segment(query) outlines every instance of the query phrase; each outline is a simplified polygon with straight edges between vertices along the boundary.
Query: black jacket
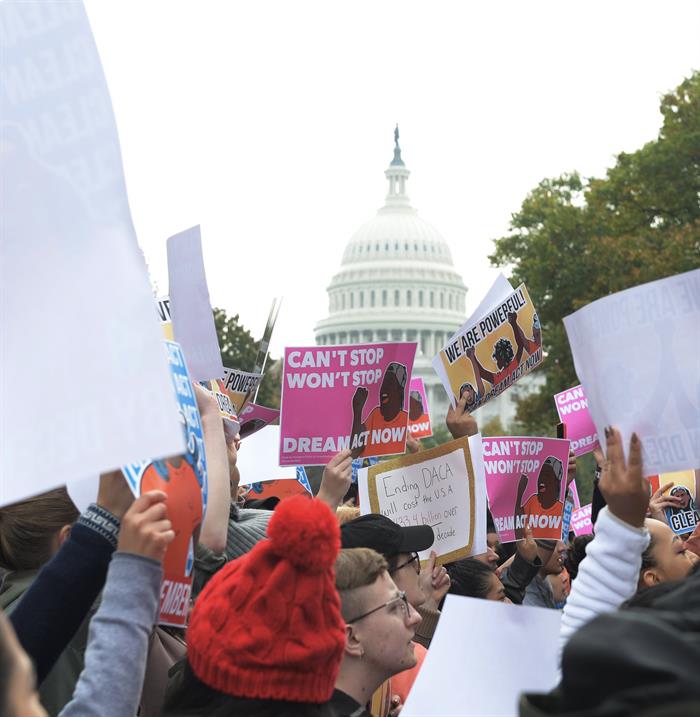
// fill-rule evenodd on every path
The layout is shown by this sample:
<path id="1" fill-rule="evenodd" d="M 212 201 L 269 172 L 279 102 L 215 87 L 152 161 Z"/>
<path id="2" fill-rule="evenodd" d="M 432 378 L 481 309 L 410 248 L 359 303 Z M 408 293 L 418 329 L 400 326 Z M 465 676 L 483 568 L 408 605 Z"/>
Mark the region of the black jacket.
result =
<path id="1" fill-rule="evenodd" d="M 654 601 L 651 607 L 630 609 L 598 617 L 575 633 L 565 648 L 562 661 L 562 681 L 558 689 L 549 695 L 525 695 L 521 701 L 520 717 L 539 717 L 545 715 L 566 715 L 570 717 L 619 717 L 630 715 L 650 716 L 700 715 L 700 572 L 695 572 L 677 588 Z"/>

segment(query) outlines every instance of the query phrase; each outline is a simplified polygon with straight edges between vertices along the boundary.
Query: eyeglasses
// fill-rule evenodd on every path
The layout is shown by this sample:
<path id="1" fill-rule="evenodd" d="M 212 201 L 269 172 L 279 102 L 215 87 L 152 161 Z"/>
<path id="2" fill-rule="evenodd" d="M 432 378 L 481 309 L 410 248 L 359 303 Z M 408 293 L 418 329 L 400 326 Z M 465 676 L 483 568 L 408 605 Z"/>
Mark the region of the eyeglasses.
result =
<path id="1" fill-rule="evenodd" d="M 404 591 L 400 591 L 398 596 L 387 602 L 353 619 L 346 621 L 347 625 L 352 624 L 368 616 L 385 608 L 396 605 L 399 608 L 404 621 L 410 612 L 409 604 Z"/>
<path id="2" fill-rule="evenodd" d="M 397 572 L 403 568 L 413 563 L 416 563 L 414 568 L 416 573 L 419 574 L 421 569 L 419 556 L 416 552 L 412 552 L 409 559 L 405 562 L 390 570 L 389 569 L 389 574 L 393 574 Z"/>

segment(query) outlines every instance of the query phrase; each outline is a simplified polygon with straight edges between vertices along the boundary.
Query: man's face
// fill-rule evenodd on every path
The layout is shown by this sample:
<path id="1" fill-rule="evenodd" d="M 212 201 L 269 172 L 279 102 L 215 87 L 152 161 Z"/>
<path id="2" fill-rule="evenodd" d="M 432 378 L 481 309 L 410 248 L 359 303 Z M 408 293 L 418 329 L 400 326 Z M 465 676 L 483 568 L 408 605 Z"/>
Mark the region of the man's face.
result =
<path id="1" fill-rule="evenodd" d="M 560 484 L 551 465 L 546 464 L 541 467 L 537 482 L 538 498 L 543 505 L 550 506 L 559 499 L 559 494 Z"/>
<path id="2" fill-rule="evenodd" d="M 380 389 L 380 411 L 385 420 L 392 420 L 403 409 L 403 388 L 398 381 L 394 373 L 386 371 L 384 375 Z"/>
<path id="3" fill-rule="evenodd" d="M 419 607 L 425 602 L 427 597 L 424 593 L 420 585 L 419 579 L 420 569 L 420 562 L 416 560 L 411 560 L 411 554 L 406 553 L 402 553 L 397 556 L 396 563 L 397 566 L 403 566 L 391 573 L 391 577 L 400 591 L 404 591 L 410 604 L 414 607 Z"/>
<path id="4" fill-rule="evenodd" d="M 678 490 L 675 494 L 680 500 L 680 504 L 679 508 L 682 510 L 689 510 L 690 503 L 691 497 L 687 490 Z"/>
<path id="5" fill-rule="evenodd" d="M 538 550 L 538 554 L 543 564 L 541 570 L 544 575 L 557 575 L 561 573 L 563 569 L 565 560 L 566 548 L 565 544 L 561 540 L 553 541 L 547 541 L 537 540 Z"/>
<path id="6" fill-rule="evenodd" d="M 421 619 L 414 607 L 409 605 L 407 613 L 403 601 L 398 599 L 399 589 L 387 572 L 383 572 L 372 585 L 360 589 L 363 611 L 368 611 L 387 603 L 391 604 L 354 623 L 351 627 L 364 652 L 362 660 L 384 679 L 415 666 L 417 661 L 414 652 L 414 645 L 412 641 L 415 635 L 415 630 Z"/>

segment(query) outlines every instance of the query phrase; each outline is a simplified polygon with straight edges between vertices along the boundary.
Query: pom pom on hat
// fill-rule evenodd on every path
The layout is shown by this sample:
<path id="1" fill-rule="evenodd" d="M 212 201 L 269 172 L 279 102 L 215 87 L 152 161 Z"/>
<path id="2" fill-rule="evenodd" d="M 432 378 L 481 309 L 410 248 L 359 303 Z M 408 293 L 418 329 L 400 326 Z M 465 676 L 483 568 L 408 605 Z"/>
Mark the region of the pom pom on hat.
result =
<path id="1" fill-rule="evenodd" d="M 310 501 L 307 497 L 299 495 L 280 502 L 269 524 L 267 532 L 275 554 L 293 564 L 298 570 L 312 574 L 319 573 L 332 567 L 340 548 L 340 540 L 337 520 L 325 504 L 317 500 Z"/>
<path id="2" fill-rule="evenodd" d="M 345 642 L 345 624 L 341 615 L 339 595 L 335 587 L 333 564 L 340 548 L 340 530 L 332 510 L 319 500 L 299 496 L 284 500 L 279 504 L 268 525 L 268 538 L 258 542 L 250 552 L 224 566 L 207 584 L 195 603 L 187 634 L 189 664 L 197 678 L 216 691 L 237 697 L 321 704 L 330 699 L 339 670 Z"/>

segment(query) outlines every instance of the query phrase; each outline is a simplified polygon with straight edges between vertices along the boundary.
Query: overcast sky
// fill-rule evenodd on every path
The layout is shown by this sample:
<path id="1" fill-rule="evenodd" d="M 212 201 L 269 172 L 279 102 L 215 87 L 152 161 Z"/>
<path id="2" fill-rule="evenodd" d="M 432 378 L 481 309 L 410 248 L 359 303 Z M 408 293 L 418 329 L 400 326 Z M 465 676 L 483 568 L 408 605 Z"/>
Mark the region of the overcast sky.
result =
<path id="1" fill-rule="evenodd" d="M 495 274 L 487 262 L 493 239 L 504 234 L 527 192 L 542 179 L 576 169 L 586 175 L 602 175 L 619 151 L 632 151 L 656 136 L 660 125 L 659 98 L 700 65 L 700 3 L 693 1 L 626 1 L 408 2 L 356 1 L 208 2 L 86 1 L 115 108 L 133 219 L 152 274 L 163 294 L 167 288 L 165 238 L 194 224 L 201 223 L 209 288 L 213 304 L 237 314 L 256 337 L 261 334 L 273 295 L 285 296 L 271 352 L 278 357 L 284 345 L 313 343 L 313 326 L 327 314 L 326 289 L 350 237 L 383 203 L 386 189 L 383 171 L 392 159 L 394 123 L 400 123 L 403 157 L 412 174 L 407 189 L 421 216 L 436 226 L 450 244 L 456 265 L 468 287 L 467 310 L 475 307 Z"/>

